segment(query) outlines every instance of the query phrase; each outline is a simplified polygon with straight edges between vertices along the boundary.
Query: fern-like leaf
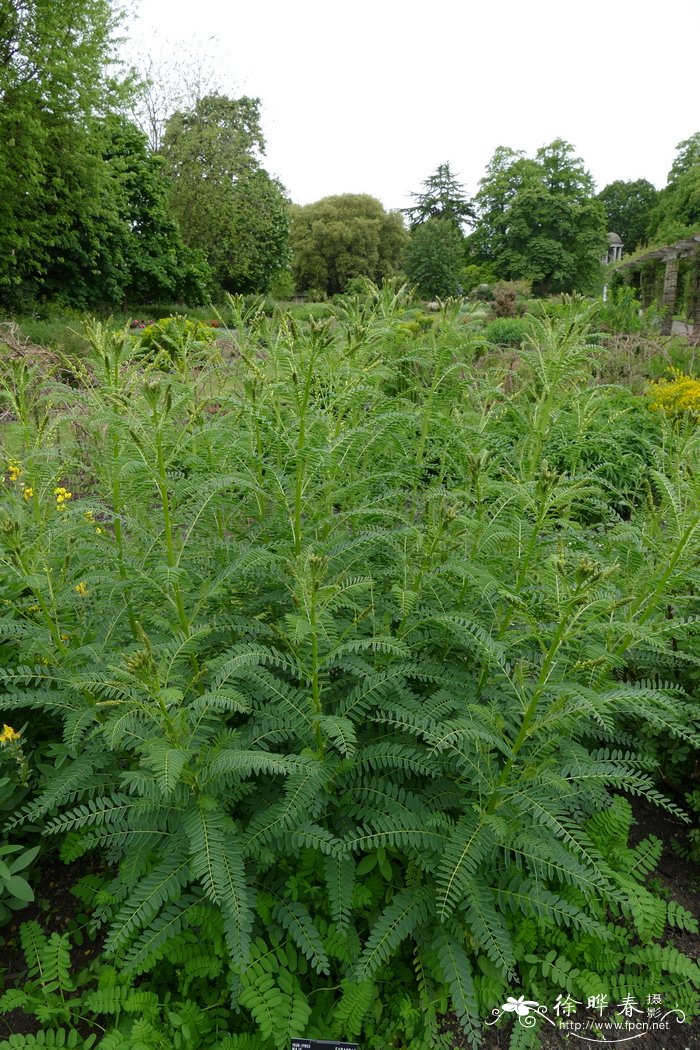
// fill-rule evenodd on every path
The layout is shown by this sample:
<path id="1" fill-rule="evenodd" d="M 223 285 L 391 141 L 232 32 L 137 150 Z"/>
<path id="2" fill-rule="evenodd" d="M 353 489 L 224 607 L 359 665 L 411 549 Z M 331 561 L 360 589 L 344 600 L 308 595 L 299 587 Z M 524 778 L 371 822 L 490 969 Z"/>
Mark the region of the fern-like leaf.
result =
<path id="1" fill-rule="evenodd" d="M 375 922 L 356 967 L 358 981 L 371 980 L 381 967 L 391 956 L 401 942 L 414 933 L 426 920 L 431 909 L 431 894 L 425 889 L 416 889 L 408 887 L 397 892 Z"/>
<path id="2" fill-rule="evenodd" d="M 307 907 L 301 901 L 279 901 L 273 911 L 274 917 L 289 934 L 296 945 L 318 973 L 330 974 L 330 963 L 319 932 Z"/>

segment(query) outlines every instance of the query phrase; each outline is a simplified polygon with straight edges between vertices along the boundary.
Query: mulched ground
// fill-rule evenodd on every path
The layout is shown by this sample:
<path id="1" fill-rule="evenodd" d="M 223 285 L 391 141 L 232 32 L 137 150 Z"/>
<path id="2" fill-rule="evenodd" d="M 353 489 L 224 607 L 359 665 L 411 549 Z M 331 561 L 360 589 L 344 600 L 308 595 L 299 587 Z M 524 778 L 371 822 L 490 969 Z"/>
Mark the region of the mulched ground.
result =
<path id="1" fill-rule="evenodd" d="M 90 938 L 85 928 L 89 919 L 83 906 L 70 890 L 83 876 L 104 870 L 94 857 L 87 856 L 68 866 L 56 858 L 54 864 L 43 871 L 41 880 L 35 888 L 36 898 L 32 904 L 18 912 L 12 922 L 0 931 L 0 963 L 5 989 L 22 987 L 25 974 L 25 963 L 19 937 L 19 926 L 25 922 L 36 919 L 46 934 L 70 932 L 73 946 L 71 955 L 75 970 L 81 969 L 101 954 L 101 939 Z M 4 1039 L 14 1034 L 35 1034 L 43 1027 L 31 1016 L 18 1009 L 0 1014 L 0 1038 Z"/>

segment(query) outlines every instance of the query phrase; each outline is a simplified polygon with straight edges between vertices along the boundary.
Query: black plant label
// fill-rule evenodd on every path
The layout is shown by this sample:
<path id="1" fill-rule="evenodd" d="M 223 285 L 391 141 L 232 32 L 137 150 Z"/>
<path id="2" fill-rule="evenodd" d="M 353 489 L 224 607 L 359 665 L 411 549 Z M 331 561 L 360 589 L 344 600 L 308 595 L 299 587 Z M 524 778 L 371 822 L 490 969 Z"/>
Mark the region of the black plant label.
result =
<path id="1" fill-rule="evenodd" d="M 359 1050 L 359 1045 L 355 1043 L 332 1040 L 326 1040 L 304 1039 L 292 1038 L 290 1050 Z"/>

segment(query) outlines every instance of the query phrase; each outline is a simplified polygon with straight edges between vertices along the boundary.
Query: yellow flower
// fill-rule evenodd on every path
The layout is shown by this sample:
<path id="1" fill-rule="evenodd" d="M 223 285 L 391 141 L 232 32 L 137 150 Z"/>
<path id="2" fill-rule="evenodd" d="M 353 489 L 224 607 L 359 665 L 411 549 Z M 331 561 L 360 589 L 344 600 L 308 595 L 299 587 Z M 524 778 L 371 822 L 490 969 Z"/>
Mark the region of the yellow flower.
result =
<path id="1" fill-rule="evenodd" d="M 2 733 L 0 733 L 0 744 L 12 743 L 20 739 L 21 734 L 15 731 L 11 726 L 4 724 Z"/>
<path id="2" fill-rule="evenodd" d="M 103 531 L 100 526 L 96 524 L 93 510 L 88 510 L 83 512 L 83 516 L 87 522 L 95 526 L 95 531 L 97 535 L 101 535 Z"/>
<path id="3" fill-rule="evenodd" d="M 19 479 L 23 472 L 21 465 L 16 460 L 10 459 L 8 466 L 8 473 L 11 481 L 14 482 Z"/>
<path id="4" fill-rule="evenodd" d="M 23 497 L 25 501 L 29 501 L 33 496 L 34 492 L 32 486 L 26 486 L 23 490 Z"/>
<path id="5" fill-rule="evenodd" d="M 649 408 L 654 411 L 661 411 L 670 416 L 679 416 L 686 413 L 698 420 L 700 416 L 700 381 L 684 374 L 681 370 L 671 369 L 673 376 L 671 380 L 662 379 L 652 384 L 651 391 L 653 398 Z"/>
<path id="6" fill-rule="evenodd" d="M 75 591 L 81 596 L 85 596 L 88 592 L 87 585 L 83 582 L 79 582 L 75 587 Z"/>
<path id="7" fill-rule="evenodd" d="M 56 499 L 57 510 L 65 510 L 65 505 L 72 497 L 72 493 L 62 486 L 53 488 Z"/>

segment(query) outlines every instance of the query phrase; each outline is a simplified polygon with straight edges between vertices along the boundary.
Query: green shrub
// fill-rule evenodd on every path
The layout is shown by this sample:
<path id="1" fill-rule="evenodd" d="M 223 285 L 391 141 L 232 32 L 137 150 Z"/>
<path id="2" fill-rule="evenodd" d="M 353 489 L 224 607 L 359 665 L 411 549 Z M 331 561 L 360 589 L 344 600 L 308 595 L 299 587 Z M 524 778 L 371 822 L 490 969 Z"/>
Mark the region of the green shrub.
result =
<path id="1" fill-rule="evenodd" d="M 484 332 L 485 338 L 490 344 L 500 347 L 519 347 L 528 334 L 530 327 L 526 318 L 508 317 L 499 317 L 489 322 L 486 326 Z"/>
<path id="2" fill-rule="evenodd" d="M 311 287 L 307 289 L 306 298 L 307 303 L 322 303 L 327 301 L 328 295 L 324 289 Z"/>
<path id="3" fill-rule="evenodd" d="M 162 368 L 168 369 L 182 365 L 187 355 L 198 346 L 211 344 L 215 341 L 216 335 L 212 327 L 196 320 L 191 320 L 183 316 L 174 316 L 162 319 L 146 327 L 140 332 L 135 352 L 138 357 Z"/>
<path id="4" fill-rule="evenodd" d="M 282 270 L 276 275 L 271 284 L 269 294 L 272 299 L 276 300 L 287 301 L 291 299 L 295 293 L 295 284 L 293 274 L 288 270 Z"/>
<path id="5" fill-rule="evenodd" d="M 599 301 L 598 324 L 606 331 L 619 335 L 643 334 L 648 335 L 658 334 L 661 325 L 662 313 L 657 307 L 642 309 L 640 302 L 634 289 L 626 284 L 608 290 L 607 302 Z"/>
<path id="6" fill-rule="evenodd" d="M 476 264 L 472 263 L 462 267 L 460 273 L 460 283 L 464 294 L 474 297 L 478 297 L 475 294 L 480 287 L 489 286 L 495 282 L 496 276 L 490 264 Z"/>

